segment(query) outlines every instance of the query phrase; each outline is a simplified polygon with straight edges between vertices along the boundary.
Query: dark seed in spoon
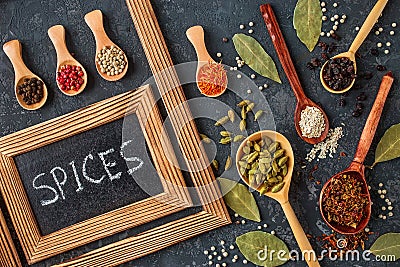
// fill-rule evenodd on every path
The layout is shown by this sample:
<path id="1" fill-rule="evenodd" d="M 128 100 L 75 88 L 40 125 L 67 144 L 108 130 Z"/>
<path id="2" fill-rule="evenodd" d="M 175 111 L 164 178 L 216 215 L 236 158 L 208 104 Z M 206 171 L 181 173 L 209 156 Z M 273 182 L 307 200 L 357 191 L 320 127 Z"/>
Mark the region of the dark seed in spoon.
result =
<path id="1" fill-rule="evenodd" d="M 351 85 L 352 82 L 356 76 L 355 71 L 354 64 L 349 58 L 345 57 L 330 59 L 325 66 L 322 71 L 322 75 L 325 82 L 329 87 L 333 90 L 339 91 L 344 89 Z"/>

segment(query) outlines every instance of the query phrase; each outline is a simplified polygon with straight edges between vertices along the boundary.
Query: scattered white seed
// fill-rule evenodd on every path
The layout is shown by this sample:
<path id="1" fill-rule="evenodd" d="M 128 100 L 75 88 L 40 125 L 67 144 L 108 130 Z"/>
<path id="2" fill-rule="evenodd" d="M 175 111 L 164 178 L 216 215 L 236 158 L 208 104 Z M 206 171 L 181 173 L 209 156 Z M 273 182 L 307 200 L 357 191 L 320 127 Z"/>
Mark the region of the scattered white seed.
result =
<path id="1" fill-rule="evenodd" d="M 388 204 L 386 205 L 391 206 L 392 203 L 390 201 L 386 203 Z"/>
<path id="2" fill-rule="evenodd" d="M 390 33 L 389 34 L 393 36 L 395 33 L 394 31 L 390 31 Z"/>
<path id="3" fill-rule="evenodd" d="M 275 231 L 273 231 L 269 232 L 273 235 L 275 235 Z"/>
<path id="4" fill-rule="evenodd" d="M 232 67 L 230 67 L 230 70 L 233 71 L 235 69 Z"/>
<path id="5" fill-rule="evenodd" d="M 384 216 L 381 214 L 380 213 L 378 217 L 381 218 Z"/>
<path id="6" fill-rule="evenodd" d="M 251 94 L 252 92 L 249 88 L 247 91 L 248 94 Z"/>
<path id="7" fill-rule="evenodd" d="M 397 25 L 396 23 L 392 23 L 391 25 L 394 29 Z"/>
<path id="8" fill-rule="evenodd" d="M 347 17 L 344 13 L 342 16 L 342 19 L 346 19 Z"/>
<path id="9" fill-rule="evenodd" d="M 251 34 L 255 31 L 252 29 L 251 29 L 247 31 L 249 32 L 247 33 Z"/>
<path id="10" fill-rule="evenodd" d="M 264 88 L 268 88 L 268 84 L 265 83 L 263 86 Z"/>
<path id="11" fill-rule="evenodd" d="M 326 35 L 327 37 L 331 37 L 329 36 L 331 35 L 329 31 Z"/>
<path id="12" fill-rule="evenodd" d="M 328 19 L 327 16 L 323 15 L 325 16 L 322 16 L 322 20 L 325 21 Z"/>
<path id="13" fill-rule="evenodd" d="M 391 201 L 389 199 L 385 199 L 386 204 L 387 203 Z"/>
<path id="14" fill-rule="evenodd" d="M 215 55 L 219 58 L 222 57 L 222 53 L 219 52 Z"/>
<path id="15" fill-rule="evenodd" d="M 232 262 L 235 263 L 236 261 L 236 259 L 232 259 Z"/>
<path id="16" fill-rule="evenodd" d="M 321 7 L 325 7 L 326 3 L 325 2 L 321 2 L 320 6 L 321 4 Z"/>
<path id="17" fill-rule="evenodd" d="M 246 223 L 244 219 L 243 221 L 242 219 L 241 224 L 245 224 Z"/>
<path id="18" fill-rule="evenodd" d="M 241 29 L 244 29 L 245 27 L 246 26 L 242 24 L 238 27 Z"/>
<path id="19" fill-rule="evenodd" d="M 214 266 L 216 267 L 220 267 L 222 266 L 218 263 Z"/>
<path id="20" fill-rule="evenodd" d="M 382 211 L 385 211 L 386 209 L 386 207 L 384 206 L 382 206 Z"/>
<path id="21" fill-rule="evenodd" d="M 382 194 L 381 196 L 380 194 L 380 198 L 383 199 L 385 198 L 385 195 Z"/>
<path id="22" fill-rule="evenodd" d="M 371 186 L 368 186 L 368 190 L 371 190 Z"/>
<path id="23" fill-rule="evenodd" d="M 234 67 L 235 72 L 238 68 L 236 67 Z"/>
<path id="24" fill-rule="evenodd" d="M 260 91 L 264 89 L 262 88 L 264 87 L 260 86 L 258 87 Z"/>
<path id="25" fill-rule="evenodd" d="M 216 247 L 215 249 L 215 246 L 213 246 L 209 249 L 212 251 L 215 251 Z"/>
<path id="26" fill-rule="evenodd" d="M 388 41 L 386 44 L 387 47 L 390 47 L 391 45 L 390 41 L 389 43 Z"/>
<path id="27" fill-rule="evenodd" d="M 383 28 L 381 27 L 379 27 L 378 30 L 379 32 L 383 32 Z"/>
<path id="28" fill-rule="evenodd" d="M 214 253 L 213 251 L 213 255 L 216 256 L 217 254 L 216 250 Z"/>
<path id="29" fill-rule="evenodd" d="M 339 5 L 336 3 L 337 2 L 333 3 L 333 7 L 335 7 L 335 8 Z"/>
<path id="30" fill-rule="evenodd" d="M 360 29 L 358 26 L 354 29 L 357 31 L 361 30 Z"/>
<path id="31" fill-rule="evenodd" d="M 222 263 L 222 267 L 226 267 L 228 265 L 225 263 L 226 262 Z"/>
<path id="32" fill-rule="evenodd" d="M 334 16 L 335 20 L 339 19 L 339 15 L 335 14 Z"/>
<path id="33" fill-rule="evenodd" d="M 221 249 L 221 253 L 224 253 L 226 250 L 225 249 Z"/>
<path id="34" fill-rule="evenodd" d="M 209 266 L 213 265 L 213 263 L 214 262 L 210 261 L 208 262 Z"/>
<path id="35" fill-rule="evenodd" d="M 247 264 L 249 262 L 245 259 L 241 262 L 243 262 L 243 264 Z"/>
<path id="36" fill-rule="evenodd" d="M 243 65 L 239 63 L 237 66 L 239 68 L 243 67 L 241 66 Z"/>
<path id="37" fill-rule="evenodd" d="M 338 26 L 336 25 L 339 25 L 339 23 L 340 22 L 336 21 L 335 20 L 334 25 Z"/>
<path id="38" fill-rule="evenodd" d="M 390 217 L 394 216 L 393 215 L 393 212 L 389 212 L 388 215 Z"/>
<path id="39" fill-rule="evenodd" d="M 385 49 L 387 50 L 384 50 L 385 55 L 386 54 L 389 54 L 389 50 Z"/>
<path id="40" fill-rule="evenodd" d="M 378 190 L 378 192 L 377 190 L 378 194 L 382 194 L 382 190 Z"/>
<path id="41" fill-rule="evenodd" d="M 381 218 L 384 220 L 386 220 L 387 217 L 385 215 Z"/>
<path id="42" fill-rule="evenodd" d="M 339 28 L 337 27 L 339 26 L 335 25 L 331 28 L 335 31 Z"/>
<path id="43" fill-rule="evenodd" d="M 225 243 L 224 239 L 223 241 L 222 239 L 220 242 L 221 245 L 224 245 Z"/>
<path id="44" fill-rule="evenodd" d="M 383 187 L 383 183 L 379 183 L 378 185 L 379 187 Z"/>
<path id="45" fill-rule="evenodd" d="M 209 259 L 211 260 L 213 257 L 212 255 L 209 255 L 208 258 Z"/>
<path id="46" fill-rule="evenodd" d="M 223 252 L 223 257 L 227 257 L 228 255 L 228 253 L 227 252 Z"/>
<path id="47" fill-rule="evenodd" d="M 379 30 L 375 31 L 375 35 L 379 35 L 381 33 L 378 31 Z"/>
<path id="48" fill-rule="evenodd" d="M 330 32 L 329 32 L 331 35 L 334 34 L 334 30 L 330 30 Z"/>
<path id="49" fill-rule="evenodd" d="M 325 32 L 322 32 L 321 31 L 320 36 L 325 36 Z"/>
<path id="50" fill-rule="evenodd" d="M 220 257 L 219 255 L 217 258 L 218 261 L 221 261 L 222 259 L 221 255 Z"/>
<path id="51" fill-rule="evenodd" d="M 329 19 L 333 22 L 336 20 L 334 19 L 336 18 L 332 17 Z"/>
<path id="52" fill-rule="evenodd" d="M 251 74 L 251 78 L 254 79 L 256 78 L 256 75 L 255 74 Z"/>
<path id="53" fill-rule="evenodd" d="M 389 211 L 393 210 L 393 207 L 392 206 L 388 206 L 388 210 L 391 210 Z"/>
<path id="54" fill-rule="evenodd" d="M 248 25 L 251 27 L 254 26 L 254 22 L 250 21 Z"/>
<path id="55" fill-rule="evenodd" d="M 239 59 L 241 58 L 237 56 L 235 59 L 237 61 L 241 60 Z"/>
<path id="56" fill-rule="evenodd" d="M 346 21 L 344 19 L 340 19 L 340 23 L 344 24 L 343 23 Z"/>
<path id="57" fill-rule="evenodd" d="M 258 226 L 257 229 L 259 229 L 259 230 L 263 228 L 260 226 Z"/>
<path id="58" fill-rule="evenodd" d="M 322 12 L 326 12 L 327 11 L 326 8 L 322 8 Z"/>
<path id="59" fill-rule="evenodd" d="M 210 254 L 209 253 L 206 249 L 203 253 L 206 255 Z"/>
<path id="60" fill-rule="evenodd" d="M 382 47 L 382 43 L 378 42 L 377 45 L 378 48 L 381 48 Z"/>
<path id="61" fill-rule="evenodd" d="M 264 224 L 263 227 L 266 228 L 269 226 L 266 224 Z"/>
<path id="62" fill-rule="evenodd" d="M 363 231 L 368 232 L 371 230 L 369 228 L 364 228 L 366 229 Z"/>

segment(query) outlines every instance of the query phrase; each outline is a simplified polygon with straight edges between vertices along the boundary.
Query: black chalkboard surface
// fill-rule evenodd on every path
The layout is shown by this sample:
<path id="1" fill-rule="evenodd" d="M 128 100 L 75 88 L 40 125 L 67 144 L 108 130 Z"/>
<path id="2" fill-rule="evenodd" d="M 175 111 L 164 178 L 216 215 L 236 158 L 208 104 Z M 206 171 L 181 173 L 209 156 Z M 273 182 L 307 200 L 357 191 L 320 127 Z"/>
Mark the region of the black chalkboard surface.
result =
<path id="1" fill-rule="evenodd" d="M 129 124 L 138 126 L 133 127 L 128 140 L 122 140 L 123 119 L 118 120 L 15 157 L 14 159 L 42 234 L 45 235 L 79 222 L 147 198 L 148 194 L 137 185 L 135 179 L 147 179 L 151 176 L 152 193 L 161 193 L 163 189 L 159 180 L 153 178 L 158 176 L 148 155 L 144 137 L 136 115 L 129 115 Z M 128 168 L 125 158 L 136 158 L 136 162 L 130 162 Z M 133 176 L 129 173 L 132 167 L 136 167 Z"/>

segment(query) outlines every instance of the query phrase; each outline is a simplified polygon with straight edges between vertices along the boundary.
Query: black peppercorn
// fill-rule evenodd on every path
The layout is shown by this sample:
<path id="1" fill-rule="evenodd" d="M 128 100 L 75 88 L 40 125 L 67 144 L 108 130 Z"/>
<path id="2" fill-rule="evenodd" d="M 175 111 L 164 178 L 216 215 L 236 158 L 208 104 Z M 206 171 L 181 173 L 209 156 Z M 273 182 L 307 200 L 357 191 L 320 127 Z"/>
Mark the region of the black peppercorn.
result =
<path id="1" fill-rule="evenodd" d="M 376 67 L 378 71 L 385 71 L 386 69 L 386 67 L 382 65 L 377 65 L 377 67 Z"/>
<path id="2" fill-rule="evenodd" d="M 365 92 L 362 92 L 361 94 L 357 96 L 356 100 L 359 101 L 365 101 L 367 97 L 366 96 Z"/>
<path id="3" fill-rule="evenodd" d="M 223 37 L 222 40 L 224 43 L 227 43 L 229 39 L 225 37 Z"/>
<path id="4" fill-rule="evenodd" d="M 379 53 L 378 49 L 374 48 L 373 47 L 370 51 L 370 52 L 372 55 L 377 56 Z"/>

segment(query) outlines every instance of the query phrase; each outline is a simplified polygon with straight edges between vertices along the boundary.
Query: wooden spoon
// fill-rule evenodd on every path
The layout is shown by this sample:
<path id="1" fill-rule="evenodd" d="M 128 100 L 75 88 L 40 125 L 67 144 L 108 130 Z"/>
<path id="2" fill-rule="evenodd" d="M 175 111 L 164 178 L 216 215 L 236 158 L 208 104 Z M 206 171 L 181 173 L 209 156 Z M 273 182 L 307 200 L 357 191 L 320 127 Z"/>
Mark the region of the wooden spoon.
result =
<path id="1" fill-rule="evenodd" d="M 368 152 L 377 128 L 382 112 L 384 104 L 393 82 L 392 72 L 389 72 L 383 77 L 378 94 L 367 120 L 363 131 L 353 160 L 348 168 L 332 177 L 326 182 L 321 191 L 319 202 L 321 214 L 327 225 L 337 232 L 344 234 L 355 234 L 363 230 L 367 225 L 369 221 L 371 213 L 371 201 L 367 183 L 366 183 L 364 171 L 365 168 L 363 163 Z M 330 183 L 333 178 L 339 178 L 344 175 L 350 175 L 358 180 L 362 182 L 362 192 L 368 196 L 369 203 L 365 211 L 363 218 L 356 228 L 353 228 L 349 226 L 344 226 L 329 222 L 326 217 L 323 211 L 324 202 L 323 201 L 325 192 L 329 187 Z"/>
<path id="2" fill-rule="evenodd" d="M 352 61 L 354 65 L 355 73 L 357 72 L 355 54 L 368 35 L 371 30 L 375 24 L 386 5 L 389 0 L 378 0 L 377 2 L 366 19 L 354 40 L 347 52 L 341 53 L 332 58 L 340 58 L 344 57 L 348 58 Z M 332 93 L 336 94 L 340 94 L 345 92 L 351 89 L 355 81 L 355 77 L 350 85 L 346 88 L 340 91 L 334 90 L 327 84 L 323 78 L 323 71 L 327 64 L 329 60 L 324 63 L 321 69 L 320 74 L 320 79 L 323 86 L 326 90 Z"/>
<path id="3" fill-rule="evenodd" d="M 302 87 L 291 58 L 283 36 L 279 26 L 272 8 L 269 4 L 260 5 L 260 9 L 268 30 L 270 36 L 284 70 L 296 97 L 297 103 L 294 118 L 296 131 L 300 137 L 307 143 L 314 144 L 321 142 L 326 138 L 329 130 L 329 121 L 324 111 L 315 103 L 306 96 Z M 318 108 L 322 112 L 325 123 L 325 129 L 318 138 L 308 138 L 303 136 L 299 125 L 301 118 L 301 111 L 303 110 L 308 106 Z"/>
<path id="4" fill-rule="evenodd" d="M 289 155 L 288 164 L 288 170 L 287 175 L 282 179 L 285 183 L 282 189 L 276 193 L 268 192 L 263 194 L 274 199 L 279 202 L 287 218 L 296 240 L 302 252 L 308 252 L 304 255 L 312 255 L 313 248 L 310 243 L 289 202 L 288 194 L 294 166 L 294 156 L 292 148 L 288 140 L 281 134 L 277 132 L 269 130 L 264 130 L 255 133 L 246 138 L 239 147 L 236 157 L 236 164 L 239 175 L 240 173 L 240 167 L 239 162 L 243 156 L 243 147 L 246 145 L 247 141 L 259 141 L 264 138 L 267 137 L 280 143 L 281 148 L 285 150 L 288 157 Z M 313 259 L 310 257 L 304 257 L 309 267 L 315 267 L 320 266 L 317 259 Z M 248 181 L 241 175 L 242 180 L 251 187 Z M 258 187 L 253 189 L 259 191 Z"/>
<path id="5" fill-rule="evenodd" d="M 45 103 L 47 99 L 48 95 L 47 87 L 41 78 L 31 72 L 24 63 L 22 57 L 22 48 L 21 43 L 17 40 L 11 40 L 3 45 L 3 50 L 10 60 L 13 66 L 15 74 L 15 95 L 21 107 L 27 110 L 36 110 L 42 107 Z M 29 105 L 24 102 L 22 96 L 18 94 L 18 85 L 22 84 L 25 78 L 36 78 L 41 81 L 42 81 L 43 85 L 43 96 L 40 102 L 33 104 Z"/>
<path id="6" fill-rule="evenodd" d="M 74 58 L 72 56 L 69 52 L 66 46 L 65 39 L 65 28 L 61 25 L 55 25 L 48 29 L 48 34 L 55 48 L 57 55 L 57 65 L 56 78 L 57 76 L 57 72 L 60 72 L 61 66 L 68 65 L 73 65 L 81 67 L 84 74 L 83 78 L 84 82 L 81 86 L 78 91 L 72 90 L 68 90 L 66 91 L 61 89 L 57 81 L 58 88 L 65 94 L 69 96 L 74 96 L 80 94 L 85 88 L 87 84 L 87 80 L 88 78 L 87 73 L 83 66 Z"/>
<path id="7" fill-rule="evenodd" d="M 187 37 L 194 47 L 197 55 L 198 60 L 198 64 L 196 74 L 197 79 L 198 75 L 201 68 L 205 65 L 211 63 L 216 63 L 211 57 L 208 52 L 205 45 L 204 35 L 204 31 L 202 27 L 202 26 L 199 25 L 189 28 L 186 32 Z M 224 90 L 217 94 L 209 95 L 203 93 L 198 86 L 198 88 L 202 94 L 207 96 L 210 97 L 217 97 L 223 94 L 226 90 L 226 85 Z M 226 72 L 224 72 L 224 74 L 227 81 L 226 75 Z"/>
<path id="8" fill-rule="evenodd" d="M 116 44 L 112 42 L 106 33 L 104 29 L 102 12 L 99 10 L 95 10 L 86 14 L 84 18 L 87 24 L 93 33 L 95 38 L 96 44 L 96 49 L 95 62 L 96 68 L 100 76 L 106 80 L 111 81 L 115 81 L 119 80 L 124 77 L 127 72 L 128 66 L 128 60 L 125 53 L 123 53 L 124 59 L 126 64 L 122 72 L 116 75 L 111 76 L 106 73 L 102 73 L 100 66 L 96 60 L 98 54 L 104 47 L 109 48 L 113 46 L 121 50 Z"/>

